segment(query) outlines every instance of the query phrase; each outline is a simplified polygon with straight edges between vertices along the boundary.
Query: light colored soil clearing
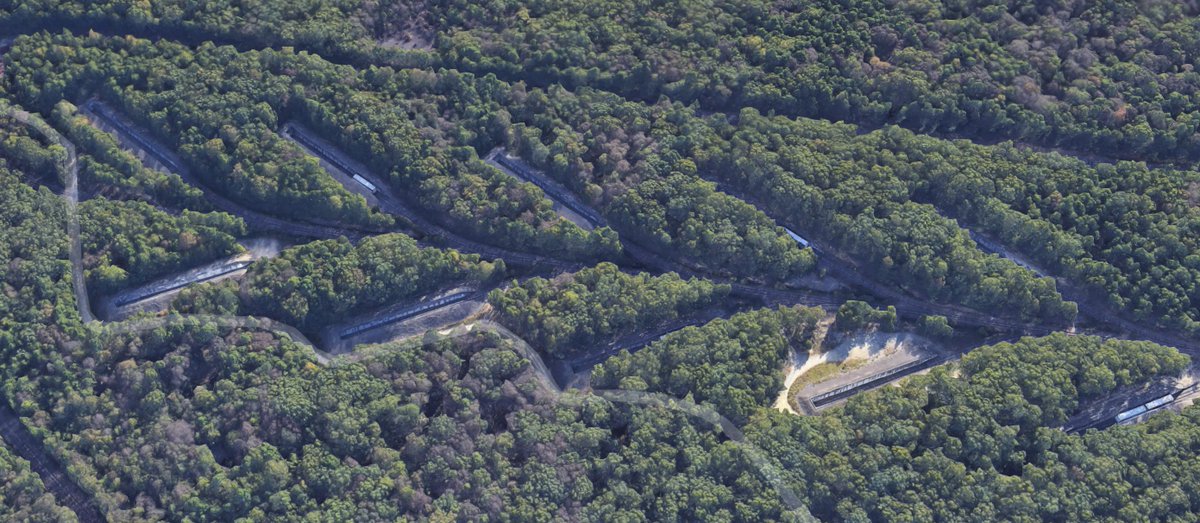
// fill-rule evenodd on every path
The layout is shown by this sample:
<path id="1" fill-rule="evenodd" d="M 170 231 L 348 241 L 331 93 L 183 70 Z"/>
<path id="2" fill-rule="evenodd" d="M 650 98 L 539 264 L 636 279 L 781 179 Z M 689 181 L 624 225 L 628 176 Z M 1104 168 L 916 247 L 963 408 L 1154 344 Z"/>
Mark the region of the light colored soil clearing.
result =
<path id="1" fill-rule="evenodd" d="M 784 370 L 786 374 L 784 385 L 773 405 L 774 409 L 799 414 L 791 406 L 788 392 L 791 386 L 803 371 L 799 370 L 810 358 L 811 353 L 818 350 L 824 343 L 826 337 L 835 319 L 834 315 L 829 315 L 816 325 L 808 351 L 792 351 L 789 356 L 789 360 Z"/>
<path id="2" fill-rule="evenodd" d="M 797 413 L 791 404 L 791 398 L 802 389 L 854 371 L 868 364 L 903 351 L 917 350 L 928 345 L 929 341 L 923 337 L 908 333 L 865 332 L 841 337 L 841 341 L 832 349 L 822 350 L 826 345 L 822 343 L 814 343 L 814 347 L 807 353 L 792 354 L 793 359 L 788 366 L 784 386 L 773 405 L 775 409 Z"/>
<path id="3" fill-rule="evenodd" d="M 383 39 L 379 41 L 380 46 L 410 50 L 433 50 L 433 46 L 432 39 L 415 31 L 405 31 L 402 35 Z"/>
<path id="4" fill-rule="evenodd" d="M 791 388 L 798 390 L 808 385 L 822 382 L 840 373 L 856 369 L 867 363 L 867 360 L 862 358 L 849 358 L 842 361 L 830 361 L 821 363 L 813 366 L 803 373 L 798 375 L 796 379 L 792 382 Z"/>

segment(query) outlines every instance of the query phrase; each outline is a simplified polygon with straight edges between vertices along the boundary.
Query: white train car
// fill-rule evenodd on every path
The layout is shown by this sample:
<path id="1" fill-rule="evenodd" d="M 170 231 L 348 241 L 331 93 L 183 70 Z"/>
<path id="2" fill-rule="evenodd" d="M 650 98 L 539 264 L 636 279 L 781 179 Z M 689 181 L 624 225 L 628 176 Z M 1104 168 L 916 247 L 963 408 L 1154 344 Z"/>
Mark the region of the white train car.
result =
<path id="1" fill-rule="evenodd" d="M 352 178 L 367 189 L 373 194 L 378 193 L 378 188 L 372 183 L 360 175 L 358 174 L 353 174 Z"/>
<path id="2" fill-rule="evenodd" d="M 1162 397 L 1151 401 L 1146 403 L 1145 406 L 1148 411 L 1156 409 L 1171 403 L 1175 399 L 1173 395 L 1168 394 L 1168 395 Z"/>
<path id="3" fill-rule="evenodd" d="M 1144 414 L 1154 411 L 1172 403 L 1175 399 L 1174 395 L 1169 394 L 1147 402 L 1132 409 L 1117 414 L 1114 420 L 1118 424 L 1137 417 Z"/>
<path id="4" fill-rule="evenodd" d="M 1116 415 L 1115 420 L 1116 423 L 1121 423 L 1125 421 L 1136 417 L 1147 412 L 1145 405 L 1141 405 L 1134 408 L 1120 413 Z"/>
<path id="5" fill-rule="evenodd" d="M 803 247 L 807 248 L 811 246 L 810 242 L 804 238 L 788 228 L 784 228 L 786 234 Z"/>

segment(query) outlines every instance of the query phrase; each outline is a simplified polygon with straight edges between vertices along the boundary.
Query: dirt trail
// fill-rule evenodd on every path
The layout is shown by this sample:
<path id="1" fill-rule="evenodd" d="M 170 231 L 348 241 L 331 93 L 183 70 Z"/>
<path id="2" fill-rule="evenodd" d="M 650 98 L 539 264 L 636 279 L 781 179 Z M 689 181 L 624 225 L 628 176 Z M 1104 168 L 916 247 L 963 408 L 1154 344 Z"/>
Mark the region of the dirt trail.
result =
<path id="1" fill-rule="evenodd" d="M 82 251 L 80 239 L 80 227 L 77 210 L 79 201 L 78 168 L 75 146 L 38 116 L 10 106 L 4 106 L 0 111 L 16 120 L 21 122 L 65 150 L 66 155 L 60 168 L 59 174 L 64 187 L 63 197 L 67 205 L 67 227 L 70 240 L 69 257 L 72 268 L 72 283 L 79 314 L 84 323 L 96 321 L 91 309 L 86 287 L 82 258 Z"/>
<path id="2" fill-rule="evenodd" d="M 104 517 L 87 492 L 73 481 L 62 464 L 47 453 L 42 443 L 21 423 L 20 419 L 6 401 L 0 401 L 0 434 L 16 453 L 31 464 L 31 469 L 38 474 L 48 491 L 54 494 L 60 503 L 74 511 L 79 520 L 87 523 L 104 521 Z M 84 276 L 77 209 L 78 203 L 78 170 L 76 154 L 74 145 L 37 116 L 16 108 L 4 106 L 2 111 L 9 116 L 29 126 L 47 139 L 64 148 L 66 154 L 60 173 L 65 188 L 63 197 L 67 205 L 67 223 L 69 242 L 69 257 L 72 268 L 72 284 L 78 310 L 82 323 L 88 323 L 96 321 L 91 309 Z"/>

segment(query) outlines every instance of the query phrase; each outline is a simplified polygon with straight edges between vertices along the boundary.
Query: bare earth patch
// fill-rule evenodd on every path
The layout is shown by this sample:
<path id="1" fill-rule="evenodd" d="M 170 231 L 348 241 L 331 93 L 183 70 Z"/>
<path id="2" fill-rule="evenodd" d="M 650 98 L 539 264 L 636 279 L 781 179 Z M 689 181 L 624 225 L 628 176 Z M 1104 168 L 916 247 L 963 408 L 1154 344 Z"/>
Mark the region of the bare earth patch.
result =
<path id="1" fill-rule="evenodd" d="M 406 50 L 433 50 L 432 38 L 420 34 L 415 31 L 405 31 L 401 35 L 385 38 L 378 42 L 382 47 L 396 48 Z"/>
<path id="2" fill-rule="evenodd" d="M 924 337 L 909 333 L 861 332 L 823 339 L 806 353 L 796 354 L 785 381 L 785 385 L 774 405 L 777 409 L 797 413 L 803 411 L 796 404 L 797 396 L 810 397 L 843 385 L 925 357 L 932 342 Z"/>

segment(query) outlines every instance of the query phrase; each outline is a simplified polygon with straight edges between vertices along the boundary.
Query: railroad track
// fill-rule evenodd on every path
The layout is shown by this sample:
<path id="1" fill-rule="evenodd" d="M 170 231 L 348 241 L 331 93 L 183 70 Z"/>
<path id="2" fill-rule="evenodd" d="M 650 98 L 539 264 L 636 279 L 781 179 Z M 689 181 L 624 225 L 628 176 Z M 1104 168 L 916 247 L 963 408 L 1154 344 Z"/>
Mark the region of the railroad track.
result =
<path id="1" fill-rule="evenodd" d="M 350 176 L 360 176 L 376 186 L 381 209 L 411 223 L 437 245 L 487 257 L 504 259 L 508 263 L 529 267 L 538 266 L 555 268 L 564 271 L 578 270 L 583 264 L 549 257 L 517 252 L 478 243 L 451 232 L 412 210 L 384 180 L 368 170 L 355 167 L 299 126 L 290 123 L 287 135 L 331 165 Z M 896 306 L 898 315 L 912 319 L 927 315 L 940 315 L 959 326 L 983 327 L 1034 334 L 1046 334 L 1059 330 L 1058 326 L 1049 326 L 987 315 L 964 307 L 932 303 L 906 296 L 849 271 L 848 266 L 821 255 L 822 265 L 839 279 Z M 684 277 L 698 277 L 732 285 L 735 295 L 756 298 L 769 305 L 796 304 L 836 308 L 848 298 L 839 294 L 778 289 L 735 282 L 713 277 L 663 257 L 630 241 L 623 241 L 624 250 L 630 258 L 649 269 L 660 272 L 674 272 Z M 528 180 L 539 180 L 538 176 L 527 172 L 523 165 L 510 161 L 499 148 L 489 156 L 506 168 L 521 172 Z M 591 221 L 602 224 L 603 220 L 595 210 L 577 203 L 567 207 Z M 562 198 L 555 188 L 551 187 L 557 197 Z"/>
<path id="2" fill-rule="evenodd" d="M 287 134 L 330 164 L 352 176 L 357 175 L 376 184 L 381 210 L 406 220 L 425 235 L 422 243 L 478 254 L 487 258 L 500 258 L 512 265 L 549 268 L 559 271 L 575 271 L 585 264 L 550 257 L 513 251 L 479 243 L 452 232 L 413 211 L 390 187 L 371 172 L 353 167 L 301 129 Z M 912 320 L 927 315 L 941 315 L 957 326 L 981 327 L 1033 335 L 1042 335 L 1061 330 L 1061 326 L 997 317 L 959 306 L 933 303 L 905 295 L 861 275 L 851 265 L 819 255 L 820 265 L 840 280 L 896 307 L 898 315 Z M 217 208 L 243 217 L 251 226 L 298 236 L 321 238 L 347 237 L 353 240 L 384 231 L 362 231 L 335 225 L 305 223 L 282 219 L 245 208 L 211 191 L 191 175 L 190 171 L 160 145 L 154 143 L 124 122 L 105 105 L 93 99 L 84 106 L 124 134 L 146 152 L 190 183 L 202 189 Z M 622 243 L 629 258 L 651 271 L 677 273 L 684 277 L 698 277 L 731 285 L 733 295 L 757 299 L 767 305 L 804 305 L 831 308 L 838 306 L 850 297 L 844 294 L 780 289 L 736 282 L 703 274 L 678 262 L 666 259 L 638 245 L 626 241 Z M 1179 338 L 1167 336 L 1127 323 L 1122 327 L 1145 338 L 1200 354 L 1200 348 Z M 591 220 L 597 214 L 592 208 L 573 209 Z M 1103 317 L 1110 325 L 1113 319 Z M 742 195 L 734 195 L 752 203 Z"/>
<path id="3" fill-rule="evenodd" d="M 66 467 L 46 451 L 43 443 L 30 432 L 6 400 L 0 400 L 0 435 L 18 455 L 30 463 L 31 469 L 37 473 L 46 489 L 54 494 L 57 501 L 73 511 L 79 520 L 86 523 L 103 522 L 105 518 L 90 495 L 74 482 L 68 473 Z M 68 154 L 61 175 L 65 177 L 63 197 L 68 207 L 68 217 L 69 257 L 71 262 L 73 290 L 82 322 L 87 323 L 95 321 L 85 283 L 77 208 L 78 202 L 78 168 L 75 147 L 72 143 L 39 118 L 25 111 L 10 107 L 4 106 L 5 113 L 42 134 L 48 139 L 64 147 Z"/>
<path id="4" fill-rule="evenodd" d="M 602 227 L 608 224 L 600 213 L 580 200 L 576 195 L 558 184 L 547 179 L 543 173 L 537 171 L 519 159 L 514 159 L 508 156 L 505 148 L 499 147 L 487 156 L 488 160 L 509 171 L 519 179 L 532 183 L 552 198 L 582 217 L 594 227 Z"/>
<path id="5" fill-rule="evenodd" d="M 45 450 L 42 444 L 24 425 L 15 411 L 4 401 L 0 401 L 0 435 L 16 453 L 30 463 L 31 470 L 37 473 L 46 489 L 54 495 L 56 501 L 74 512 L 80 521 L 87 523 L 100 523 L 107 521 L 89 494 L 76 484 L 67 473 L 65 467 Z"/>
<path id="6" fill-rule="evenodd" d="M 242 217 L 250 227 L 293 236 L 327 239 L 343 237 L 353 240 L 358 240 L 369 235 L 389 232 L 383 229 L 369 229 L 348 227 L 338 224 L 299 221 L 279 218 L 250 209 L 219 194 L 196 177 L 175 155 L 160 144 L 145 136 L 144 132 L 128 123 L 107 105 L 94 98 L 84 103 L 83 107 L 86 111 L 114 129 L 124 137 L 171 172 L 179 176 L 187 183 L 201 189 L 211 204 L 219 210 Z"/>
<path id="7" fill-rule="evenodd" d="M 425 240 L 439 246 L 477 254 L 487 258 L 501 258 L 507 263 L 530 267 L 535 266 L 545 266 L 556 267 L 566 270 L 576 270 L 584 265 L 577 262 L 568 262 L 550 257 L 510 250 L 480 243 L 453 232 L 426 218 L 411 208 L 395 191 L 387 181 L 366 169 L 359 169 L 347 162 L 335 151 L 331 151 L 328 146 L 313 138 L 306 129 L 289 122 L 287 126 L 291 131 L 287 136 L 300 144 L 326 162 L 350 176 L 358 176 L 372 183 L 376 189 L 374 193 L 379 202 L 380 209 L 389 214 L 400 217 L 412 224 L 414 228 L 422 232 Z"/>
<path id="8" fill-rule="evenodd" d="M 718 309 L 712 309 L 701 314 L 675 320 L 652 330 L 620 338 L 604 346 L 590 350 L 568 360 L 567 363 L 573 373 L 588 369 L 623 351 L 635 352 L 656 341 L 672 333 L 694 326 L 699 326 L 723 317 L 727 317 L 735 312 Z"/>

